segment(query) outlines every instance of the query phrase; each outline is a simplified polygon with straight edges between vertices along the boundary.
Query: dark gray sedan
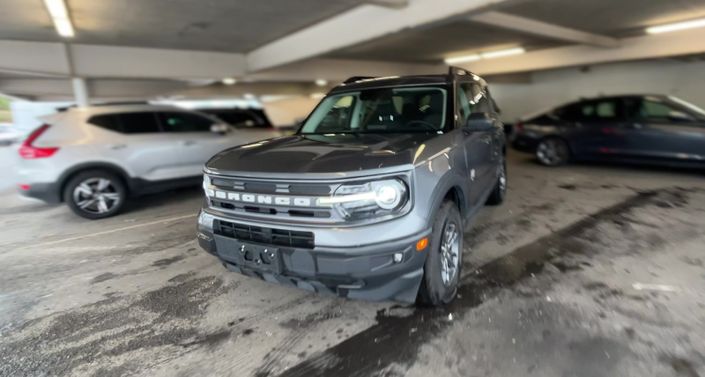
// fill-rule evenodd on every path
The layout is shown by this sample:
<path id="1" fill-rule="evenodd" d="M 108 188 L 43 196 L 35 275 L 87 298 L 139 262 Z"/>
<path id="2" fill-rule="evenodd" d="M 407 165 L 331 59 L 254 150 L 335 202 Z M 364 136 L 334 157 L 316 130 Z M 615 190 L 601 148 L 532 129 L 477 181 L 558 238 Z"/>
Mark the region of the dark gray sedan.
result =
<path id="1" fill-rule="evenodd" d="M 705 167 L 705 110 L 678 98 L 660 95 L 626 95 L 586 99 L 564 105 L 544 113 L 524 119 L 515 126 L 515 133 L 512 144 L 515 149 L 535 154 L 538 161 L 545 166 L 556 166 L 564 164 L 571 160 L 600 160 L 657 164 L 690 167 Z"/>

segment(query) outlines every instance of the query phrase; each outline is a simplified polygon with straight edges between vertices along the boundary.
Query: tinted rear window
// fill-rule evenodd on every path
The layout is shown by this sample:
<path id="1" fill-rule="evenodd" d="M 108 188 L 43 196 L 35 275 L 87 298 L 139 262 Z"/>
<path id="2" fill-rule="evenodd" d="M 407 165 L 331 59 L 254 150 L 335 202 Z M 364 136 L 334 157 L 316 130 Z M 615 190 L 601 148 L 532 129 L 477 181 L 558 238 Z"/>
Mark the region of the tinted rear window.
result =
<path id="1" fill-rule="evenodd" d="M 149 112 L 137 112 L 135 113 L 128 113 L 106 114 L 93 116 L 89 118 L 88 123 L 107 130 L 128 134 L 141 133 L 156 133 L 161 132 L 155 113 Z"/>
<path id="2" fill-rule="evenodd" d="M 99 115 L 91 117 L 88 121 L 88 123 L 92 124 L 101 128 L 117 132 L 123 132 L 122 128 L 116 115 L 108 114 L 106 115 Z"/>

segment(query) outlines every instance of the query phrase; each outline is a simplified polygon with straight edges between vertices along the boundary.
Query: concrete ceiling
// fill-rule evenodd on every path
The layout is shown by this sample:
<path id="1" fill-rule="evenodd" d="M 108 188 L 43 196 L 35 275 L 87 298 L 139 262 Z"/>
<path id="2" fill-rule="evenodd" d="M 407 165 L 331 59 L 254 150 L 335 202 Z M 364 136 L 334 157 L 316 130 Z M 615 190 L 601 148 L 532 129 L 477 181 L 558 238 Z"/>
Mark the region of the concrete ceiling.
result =
<path id="1" fill-rule="evenodd" d="M 559 46 L 559 43 L 554 40 L 529 35 L 502 28 L 477 23 L 465 20 L 459 20 L 451 23 L 415 30 L 404 31 L 386 36 L 378 39 L 342 49 L 328 54 L 333 58 L 398 61 L 403 61 L 425 63 L 438 63 L 443 61 L 444 57 L 485 49 L 496 49 L 500 48 L 522 46 L 528 49 Z"/>
<path id="2" fill-rule="evenodd" d="M 146 86 L 153 85 L 161 91 L 185 88 L 189 95 L 253 93 L 274 94 L 278 91 L 310 93 L 313 80 L 323 78 L 332 83 L 353 74 L 380 75 L 443 71 L 445 57 L 520 46 L 528 50 L 527 54 L 460 64 L 482 75 L 504 75 L 512 81 L 522 80 L 521 73 L 572 66 L 644 59 L 672 58 L 686 55 L 696 58 L 705 52 L 705 29 L 655 35 L 645 35 L 644 27 L 705 16 L 705 0 L 114 0 L 66 0 L 77 35 L 69 40 L 59 39 L 42 0 L 0 0 L 0 90 L 9 93 L 69 95 L 68 77 L 79 77 L 90 81 L 88 87 L 94 96 L 140 95 L 140 91 L 154 93 Z M 235 77 L 240 80 L 235 87 L 205 86 L 224 77 Z M 128 85 L 119 84 L 120 79 L 145 80 L 145 89 L 133 82 Z"/>
<path id="3" fill-rule="evenodd" d="M 364 2 L 363 0 L 208 0 L 122 0 L 118 1 L 66 0 L 77 33 L 74 43 L 125 46 L 234 52 L 244 52 L 347 10 Z M 0 39 L 36 41 L 60 41 L 41 0 L 0 0 Z"/>
<path id="4" fill-rule="evenodd" d="M 499 8 L 503 12 L 585 31 L 617 37 L 621 37 L 643 33 L 643 29 L 648 26 L 681 21 L 705 16 L 705 1 L 700 0 L 537 0 L 510 4 Z"/>

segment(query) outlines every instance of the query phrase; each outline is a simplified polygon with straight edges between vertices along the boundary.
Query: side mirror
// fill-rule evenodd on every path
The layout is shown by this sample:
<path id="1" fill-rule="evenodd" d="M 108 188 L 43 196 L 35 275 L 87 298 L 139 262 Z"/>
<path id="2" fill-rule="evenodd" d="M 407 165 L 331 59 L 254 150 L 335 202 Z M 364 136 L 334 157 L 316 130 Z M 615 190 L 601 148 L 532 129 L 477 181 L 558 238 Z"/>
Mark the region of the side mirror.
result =
<path id="1" fill-rule="evenodd" d="M 466 122 L 465 128 L 470 131 L 489 131 L 494 129 L 494 120 L 486 113 L 472 113 L 468 118 Z"/>
<path id="2" fill-rule="evenodd" d="M 680 111 L 675 110 L 670 112 L 669 111 L 668 118 L 670 121 L 679 122 L 690 122 L 694 121 L 694 118 L 688 114 Z"/>
<path id="3" fill-rule="evenodd" d="M 227 133 L 230 129 L 230 127 L 226 124 L 221 123 L 217 123 L 212 125 L 211 124 L 210 131 L 213 133 L 215 133 L 223 135 Z"/>

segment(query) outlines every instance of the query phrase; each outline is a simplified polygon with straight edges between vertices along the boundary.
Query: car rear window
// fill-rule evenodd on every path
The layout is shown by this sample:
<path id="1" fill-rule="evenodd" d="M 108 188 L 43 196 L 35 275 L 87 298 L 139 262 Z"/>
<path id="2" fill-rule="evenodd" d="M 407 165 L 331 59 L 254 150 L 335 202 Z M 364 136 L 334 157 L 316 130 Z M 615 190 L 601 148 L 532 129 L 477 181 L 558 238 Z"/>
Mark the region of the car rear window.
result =
<path id="1" fill-rule="evenodd" d="M 99 115 L 91 117 L 88 121 L 89 123 L 104 129 L 117 132 L 123 132 L 122 128 L 115 115 L 109 114 L 111 115 Z"/>

